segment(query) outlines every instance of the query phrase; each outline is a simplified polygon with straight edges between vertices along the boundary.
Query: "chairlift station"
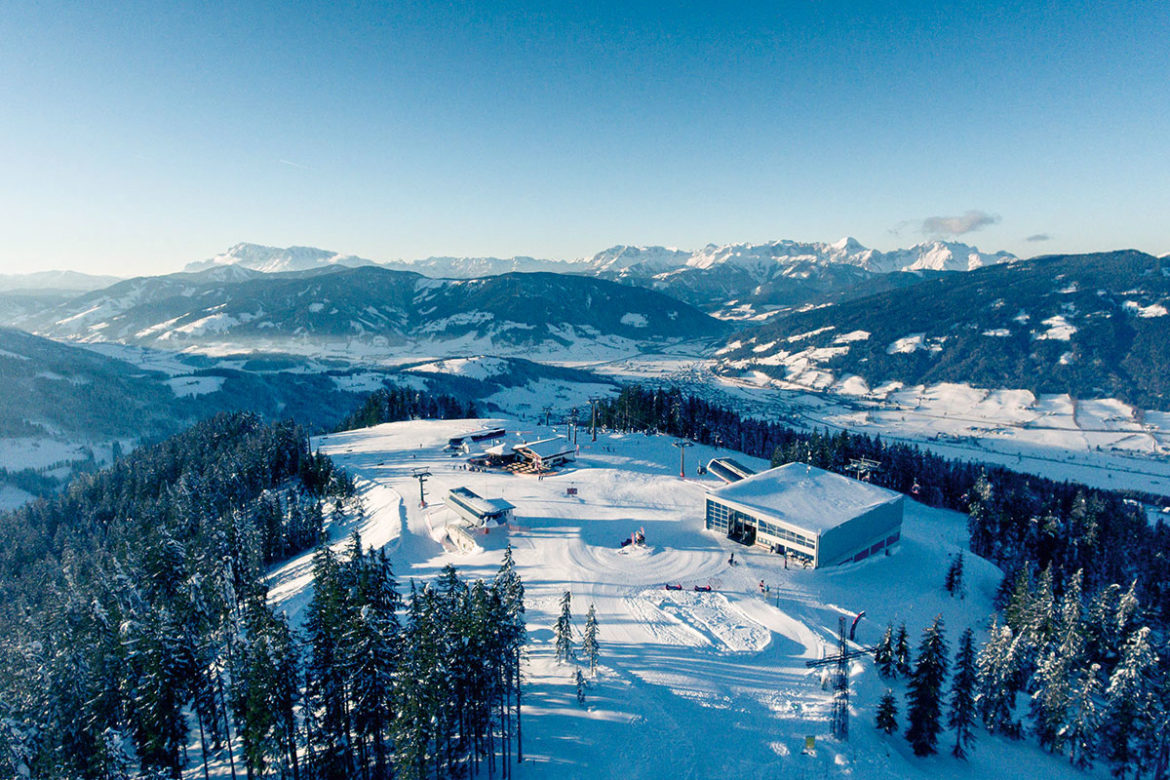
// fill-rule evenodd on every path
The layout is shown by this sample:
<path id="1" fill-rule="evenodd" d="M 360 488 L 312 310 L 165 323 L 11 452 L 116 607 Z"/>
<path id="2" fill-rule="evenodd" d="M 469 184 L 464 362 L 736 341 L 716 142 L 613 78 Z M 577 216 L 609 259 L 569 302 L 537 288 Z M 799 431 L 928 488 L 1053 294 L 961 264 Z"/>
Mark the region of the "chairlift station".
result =
<path id="1" fill-rule="evenodd" d="M 881 552 L 900 539 L 905 499 L 897 492 L 801 463 L 790 463 L 708 490 L 706 497 L 706 528 L 746 545 L 763 547 L 818 568 L 855 562 Z"/>

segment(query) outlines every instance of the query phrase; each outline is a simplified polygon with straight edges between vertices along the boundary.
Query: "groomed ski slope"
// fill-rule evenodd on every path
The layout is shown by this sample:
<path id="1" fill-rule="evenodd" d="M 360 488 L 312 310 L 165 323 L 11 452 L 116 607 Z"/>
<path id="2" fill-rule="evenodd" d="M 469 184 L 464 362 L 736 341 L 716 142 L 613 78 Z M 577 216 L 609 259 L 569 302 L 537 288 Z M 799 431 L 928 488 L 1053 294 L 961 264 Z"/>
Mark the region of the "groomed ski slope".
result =
<path id="1" fill-rule="evenodd" d="M 860 645 L 876 644 L 887 622 L 906 622 L 915 649 L 922 629 L 941 613 L 952 652 L 963 627 L 974 626 L 980 642 L 1000 575 L 998 568 L 966 553 L 966 598 L 951 598 L 941 587 L 949 557 L 966 546 L 965 516 L 908 502 L 902 541 L 892 554 L 830 570 L 785 569 L 782 558 L 742 547 L 703 529 L 703 491 L 718 481 L 694 476 L 696 464 L 730 451 L 698 446 L 686 449 L 687 479 L 679 479 L 679 455 L 670 437 L 603 433 L 594 444 L 582 430 L 579 460 L 555 476 L 536 477 L 465 471 L 443 448 L 450 436 L 496 423 L 535 440 L 551 430 L 512 419 L 402 422 L 320 437 L 312 443 L 355 476 L 367 502 L 364 519 L 331 531 L 338 546 L 355 527 L 367 545 L 387 546 L 400 582 L 431 579 L 449 562 L 470 577 L 492 577 L 510 540 L 527 589 L 528 659 L 525 670 L 524 763 L 517 776 L 527 778 L 997 778 L 1079 777 L 1062 758 L 1047 755 L 1029 741 L 1013 742 L 981 734 L 970 762 L 950 757 L 951 735 L 942 733 L 939 756 L 915 758 L 901 735 L 882 736 L 872 725 L 877 701 L 887 686 L 866 658 L 851 664 L 852 735 L 846 744 L 830 738 L 828 676 L 803 664 L 834 649 L 838 615 L 867 611 L 856 636 Z M 484 496 L 504 498 L 516 505 L 515 527 L 475 537 L 481 549 L 465 555 L 435 540 L 452 514 L 440 505 L 449 487 L 466 486 Z M 601 667 L 590 685 L 584 709 L 577 704 L 572 665 L 553 661 L 553 629 L 561 593 L 571 590 L 578 646 L 588 604 L 595 604 L 600 625 Z M 272 573 L 272 597 L 298 623 L 311 591 L 311 556 L 305 554 Z M 427 510 L 420 507 L 414 469 L 428 467 Z M 642 527 L 647 547 L 619 552 L 619 542 Z M 899 724 L 905 729 L 905 683 L 898 680 Z M 815 757 L 801 754 L 806 734 L 818 738 Z M 760 470 L 768 464 L 735 453 L 736 460 Z M 695 593 L 694 585 L 712 585 L 712 593 Z M 664 583 L 682 584 L 684 591 L 665 591 Z M 761 578 L 770 588 L 766 600 L 759 591 Z"/>

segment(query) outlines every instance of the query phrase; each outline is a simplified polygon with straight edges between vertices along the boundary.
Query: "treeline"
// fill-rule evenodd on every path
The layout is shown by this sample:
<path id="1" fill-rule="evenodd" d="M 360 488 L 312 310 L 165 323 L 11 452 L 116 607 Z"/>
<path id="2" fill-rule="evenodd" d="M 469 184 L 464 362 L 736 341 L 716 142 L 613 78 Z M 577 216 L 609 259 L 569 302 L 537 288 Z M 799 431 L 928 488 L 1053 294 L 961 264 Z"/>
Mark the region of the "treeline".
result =
<path id="1" fill-rule="evenodd" d="M 255 414 L 220 415 L 160 444 L 138 450 L 108 469 L 77 478 L 62 495 L 32 503 L 0 518 L 0 692 L 0 773 L 41 777 L 117 777 L 151 769 L 178 776 L 189 734 L 185 707 L 193 711 L 201 734 L 224 738 L 232 690 L 223 655 L 241 633 L 242 607 L 263 597 L 262 577 L 271 562 L 318 543 L 326 515 L 355 511 L 354 485 L 327 458 L 311 454 L 305 432 L 291 423 L 264 425 Z"/>
<path id="2" fill-rule="evenodd" d="M 0 776 L 50 778 L 180 777 L 186 767 L 220 765 L 234 777 L 282 777 L 296 780 L 464 777 L 481 771 L 510 777 L 510 757 L 520 758 L 520 660 L 524 634 L 523 587 L 509 553 L 493 582 L 467 584 L 451 569 L 402 599 L 386 554 L 364 549 L 356 534 L 344 555 L 323 544 L 325 523 L 361 515 L 353 484 L 327 457 L 312 453 L 303 430 L 292 424 L 265 425 L 253 414 L 222 415 L 74 482 L 65 493 L 0 517 L 0 529 L 10 543 L 0 550 Z M 269 605 L 265 576 L 271 563 L 314 546 L 314 591 L 300 632 Z"/>
<path id="3" fill-rule="evenodd" d="M 474 401 L 464 404 L 451 395 L 432 395 L 413 390 L 395 387 L 379 389 L 368 396 L 362 406 L 347 417 L 337 426 L 337 431 L 353 430 L 389 422 L 417 419 L 451 419 L 474 418 L 478 416 Z"/>
<path id="4" fill-rule="evenodd" d="M 1015 572 L 1023 568 L 1033 578 L 1051 565 L 1054 587 L 1060 593 L 1071 576 L 1080 570 L 1086 590 L 1096 591 L 1113 583 L 1127 588 L 1132 582 L 1150 620 L 1160 627 L 1170 626 L 1170 584 L 1164 576 L 1170 557 L 1170 531 L 1164 523 L 1150 524 L 1141 505 L 1119 493 L 1023 474 L 1000 467 L 947 459 L 909 444 L 883 442 L 881 438 L 845 432 L 802 432 L 776 423 L 741 416 L 733 411 L 672 388 L 625 387 L 619 395 L 598 402 L 598 423 L 608 428 L 653 431 L 737 450 L 753 456 L 770 459 L 773 465 L 799 461 L 847 475 L 851 460 L 868 457 L 881 462 L 881 469 L 871 476 L 873 483 L 911 495 L 926 504 L 968 513 L 971 551 L 1002 566 L 1014 583 Z"/>

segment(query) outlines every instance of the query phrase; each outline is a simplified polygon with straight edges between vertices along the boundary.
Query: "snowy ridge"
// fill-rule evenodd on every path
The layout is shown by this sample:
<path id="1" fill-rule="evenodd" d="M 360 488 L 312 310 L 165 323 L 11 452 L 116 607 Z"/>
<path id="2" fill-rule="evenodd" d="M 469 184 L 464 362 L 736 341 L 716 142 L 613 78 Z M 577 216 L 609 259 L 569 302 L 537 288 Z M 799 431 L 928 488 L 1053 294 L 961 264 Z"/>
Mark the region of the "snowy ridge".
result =
<path id="1" fill-rule="evenodd" d="M 514 272 L 551 272 L 623 277 L 673 273 L 688 269 L 705 270 L 728 264 L 767 273 L 775 266 L 809 262 L 820 264 L 845 264 L 876 273 L 925 270 L 944 271 L 965 271 L 1018 259 L 1007 252 L 986 253 L 968 245 L 954 242 L 930 241 L 885 253 L 866 247 L 850 236 L 831 243 L 779 240 L 762 243 L 710 244 L 696 251 L 658 246 L 615 245 L 588 258 L 561 260 L 516 256 L 510 258 L 442 256 L 383 262 L 311 247 L 278 248 L 242 242 L 209 259 L 188 264 L 184 270 L 192 273 L 225 266 L 235 266 L 265 273 L 304 271 L 334 266 L 355 267 L 374 265 L 417 272 L 436 278 L 471 278 Z"/>
<path id="2" fill-rule="evenodd" d="M 352 255 L 346 255 L 310 247 L 296 247 L 280 248 L 240 242 L 224 252 L 209 259 L 188 264 L 184 271 L 194 273 L 225 266 L 235 266 L 265 273 L 303 271 L 332 266 L 357 267 L 376 264 L 370 260 Z"/>

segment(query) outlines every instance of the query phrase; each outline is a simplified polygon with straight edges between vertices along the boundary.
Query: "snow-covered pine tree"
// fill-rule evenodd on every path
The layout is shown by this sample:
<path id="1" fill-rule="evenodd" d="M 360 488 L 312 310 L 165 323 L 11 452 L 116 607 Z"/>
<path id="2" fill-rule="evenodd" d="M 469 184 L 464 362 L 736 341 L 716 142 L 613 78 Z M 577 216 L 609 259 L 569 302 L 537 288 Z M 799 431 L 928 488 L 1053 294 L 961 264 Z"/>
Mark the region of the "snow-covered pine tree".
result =
<path id="1" fill-rule="evenodd" d="M 911 671 L 911 654 L 905 622 L 900 624 L 894 645 L 894 661 L 895 677 L 906 677 L 910 675 Z"/>
<path id="2" fill-rule="evenodd" d="M 977 681 L 973 632 L 969 627 L 961 634 L 955 661 L 954 674 L 952 682 L 950 707 L 947 724 L 955 733 L 955 743 L 951 753 L 957 758 L 966 758 L 974 741 L 973 729 L 976 719 L 975 692 Z"/>
<path id="3" fill-rule="evenodd" d="M 354 598 L 359 607 L 346 632 L 346 642 L 352 649 L 349 659 L 352 690 L 351 711 L 355 730 L 360 740 L 372 750 L 374 761 L 373 777 L 381 779 L 389 776 L 389 729 L 394 717 L 393 692 L 397 677 L 400 626 L 397 611 L 400 600 L 392 571 L 384 550 L 371 551 L 359 559 Z"/>
<path id="4" fill-rule="evenodd" d="M 1057 606 L 1054 594 L 1054 575 L 1051 564 L 1041 572 L 1030 600 L 1024 612 L 1023 620 L 1018 632 L 1029 644 L 1034 656 L 1043 650 L 1052 639 L 1057 623 Z"/>
<path id="5" fill-rule="evenodd" d="M 1101 685 L 1099 677 L 1101 670 L 1099 664 L 1093 663 L 1074 681 L 1073 694 L 1068 720 L 1062 736 L 1070 747 L 1070 760 L 1073 766 L 1081 770 L 1087 770 L 1093 766 L 1097 748 L 1097 735 L 1100 724 L 1098 704 L 1101 692 Z"/>
<path id="6" fill-rule="evenodd" d="M 1138 774 L 1141 747 L 1138 743 L 1138 736 L 1146 731 L 1152 718 L 1151 677 L 1158 660 L 1150 641 L 1150 628 L 1144 626 L 1133 633 L 1125 644 L 1121 660 L 1111 675 L 1106 690 L 1101 732 L 1113 776 L 1123 780 L 1132 774 Z"/>
<path id="7" fill-rule="evenodd" d="M 1122 593 L 1120 586 L 1116 584 L 1110 584 L 1098 591 L 1089 604 L 1087 621 L 1088 651 L 1090 660 L 1100 664 L 1103 670 L 1111 669 L 1119 657 L 1121 643 L 1116 630 L 1117 609 Z"/>
<path id="8" fill-rule="evenodd" d="M 877 728 L 887 734 L 891 734 L 898 729 L 896 718 L 897 714 L 897 708 L 896 699 L 891 689 L 887 689 L 879 701 L 876 716 L 875 724 Z"/>
<path id="9" fill-rule="evenodd" d="M 579 705 L 584 706 L 586 699 L 586 681 L 581 671 L 580 667 L 575 667 L 575 674 L 576 696 Z"/>
<path id="10" fill-rule="evenodd" d="M 589 664 L 591 676 L 595 676 L 599 656 L 598 627 L 595 606 L 591 602 L 587 615 L 582 644 L 582 651 Z"/>
<path id="11" fill-rule="evenodd" d="M 569 661 L 572 656 L 572 633 L 571 610 L 571 591 L 565 590 L 562 596 L 560 604 L 560 614 L 554 626 L 555 642 L 555 658 L 559 661 Z"/>
<path id="12" fill-rule="evenodd" d="M 923 756 L 935 753 L 938 735 L 942 728 L 941 715 L 941 706 L 948 663 L 948 652 L 945 640 L 943 621 L 940 614 L 924 632 L 908 687 L 907 729 L 906 737 L 916 755 Z"/>
<path id="13" fill-rule="evenodd" d="M 1016 641 L 1010 626 L 999 626 L 997 617 L 993 616 L 988 640 L 976 657 L 977 685 L 976 704 L 985 726 L 990 733 L 1000 733 L 1012 737 L 1018 737 L 1020 728 L 1012 716 L 1015 703 L 1017 667 L 1016 662 Z"/>
<path id="14" fill-rule="evenodd" d="M 521 712 L 522 708 L 521 677 L 521 659 L 526 638 L 524 596 L 524 587 L 515 566 L 512 549 L 508 544 L 493 586 L 500 599 L 505 622 L 501 628 L 502 634 L 501 639 L 510 663 L 504 670 L 504 698 L 501 716 L 503 731 L 505 762 L 509 760 L 512 734 L 515 733 L 517 763 L 523 761 Z"/>
<path id="15" fill-rule="evenodd" d="M 893 637 L 893 627 L 891 622 L 887 627 L 881 639 L 874 649 L 874 661 L 880 675 L 887 679 L 895 676 L 896 672 L 894 662 Z"/>
<path id="16" fill-rule="evenodd" d="M 1061 752 L 1068 729 L 1074 694 L 1074 670 L 1083 667 L 1085 660 L 1085 640 L 1080 613 L 1081 607 L 1080 571 L 1070 578 L 1066 592 L 1061 600 L 1059 614 L 1056 620 L 1054 641 L 1047 644 L 1040 652 L 1031 683 L 1033 690 L 1030 708 L 1034 731 L 1041 745 L 1052 752 Z"/>

